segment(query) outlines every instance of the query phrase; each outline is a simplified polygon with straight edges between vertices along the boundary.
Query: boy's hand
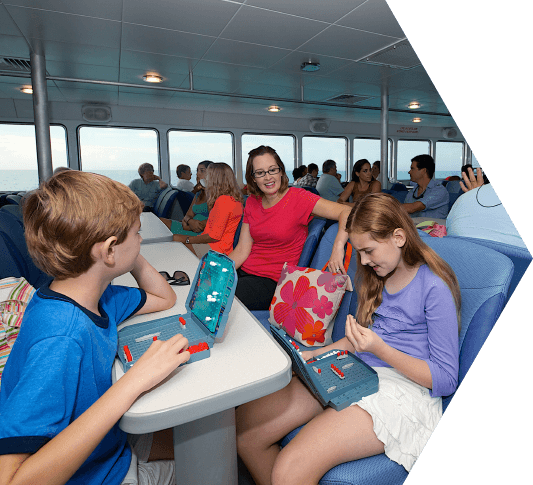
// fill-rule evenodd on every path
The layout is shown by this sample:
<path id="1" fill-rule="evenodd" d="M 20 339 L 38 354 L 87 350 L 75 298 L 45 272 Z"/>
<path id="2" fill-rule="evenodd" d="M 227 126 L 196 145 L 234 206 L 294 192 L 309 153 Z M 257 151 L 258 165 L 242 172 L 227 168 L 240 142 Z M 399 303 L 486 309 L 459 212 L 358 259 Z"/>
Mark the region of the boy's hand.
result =
<path id="1" fill-rule="evenodd" d="M 189 352 L 185 350 L 188 346 L 188 340 L 180 334 L 178 334 L 166 341 L 158 340 L 154 341 L 148 349 L 125 375 L 133 379 L 135 384 L 139 386 L 139 394 L 149 390 L 160 382 L 181 364 L 189 360 L 190 356 Z"/>
<path id="2" fill-rule="evenodd" d="M 383 344 L 383 340 L 373 331 L 360 325 L 353 316 L 349 315 L 348 314 L 346 324 L 346 336 L 357 352 L 370 352 L 375 354 L 380 345 Z"/>

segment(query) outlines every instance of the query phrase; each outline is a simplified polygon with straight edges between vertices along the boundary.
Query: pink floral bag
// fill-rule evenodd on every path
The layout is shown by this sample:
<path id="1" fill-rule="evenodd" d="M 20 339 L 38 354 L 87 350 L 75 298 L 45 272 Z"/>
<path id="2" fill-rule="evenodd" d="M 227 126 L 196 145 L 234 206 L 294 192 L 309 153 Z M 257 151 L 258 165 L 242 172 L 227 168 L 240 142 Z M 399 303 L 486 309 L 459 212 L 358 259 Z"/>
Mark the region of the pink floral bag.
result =
<path id="1" fill-rule="evenodd" d="M 351 280 L 348 275 L 336 274 L 311 268 L 302 268 L 285 264 L 269 309 L 270 313 L 269 322 L 273 325 L 284 330 L 292 337 L 304 345 L 314 347 L 321 347 L 332 343 L 331 337 L 333 329 L 333 322 L 342 301 L 345 291 L 353 291 Z M 346 258 L 345 266 L 349 266 L 349 254 Z"/>

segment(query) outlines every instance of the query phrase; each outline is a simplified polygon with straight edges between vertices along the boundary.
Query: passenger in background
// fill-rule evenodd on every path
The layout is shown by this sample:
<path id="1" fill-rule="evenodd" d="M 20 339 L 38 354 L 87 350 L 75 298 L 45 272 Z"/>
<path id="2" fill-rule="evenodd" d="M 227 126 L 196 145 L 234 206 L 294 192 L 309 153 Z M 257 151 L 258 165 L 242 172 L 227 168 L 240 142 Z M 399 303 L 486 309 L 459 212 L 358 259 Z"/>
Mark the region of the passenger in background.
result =
<path id="1" fill-rule="evenodd" d="M 435 163 L 433 158 L 428 155 L 424 154 L 416 156 L 412 159 L 409 173 L 411 181 L 414 183 L 414 187 L 406 196 L 403 206 L 412 217 L 425 217 L 430 218 L 445 219 L 448 213 L 449 194 L 445 187 L 440 183 L 433 179 L 435 168 Z"/>
<path id="2" fill-rule="evenodd" d="M 192 176 L 192 172 L 190 166 L 183 164 L 179 164 L 176 169 L 176 173 L 178 178 L 178 181 L 175 188 L 183 191 L 190 192 L 194 189 L 194 184 L 190 181 Z"/>
<path id="3" fill-rule="evenodd" d="M 293 185 L 300 187 L 316 187 L 318 180 L 318 174 L 319 170 L 318 165 L 312 163 L 307 167 L 308 172 L 302 177 Z"/>
<path id="4" fill-rule="evenodd" d="M 446 220 L 446 226 L 447 234 L 453 236 L 460 236 L 490 240 L 523 248 L 527 248 L 490 183 L 485 183 L 483 171 L 478 167 L 476 177 L 470 166 L 463 174 L 464 182 L 460 183 L 465 194 L 459 197 L 452 207 Z"/>
<path id="5" fill-rule="evenodd" d="M 207 205 L 209 209 L 209 218 L 201 235 L 188 236 L 181 234 L 175 234 L 172 240 L 184 243 L 199 259 L 211 249 L 228 255 L 233 249 L 234 236 L 241 219 L 243 211 L 243 196 L 231 167 L 225 163 L 213 163 L 208 166 L 206 177 L 206 185 Z"/>
<path id="6" fill-rule="evenodd" d="M 285 261 L 292 265 L 297 264 L 307 236 L 307 226 L 314 215 L 339 221 L 339 233 L 344 230 L 349 208 L 324 199 L 304 189 L 288 186 L 289 180 L 286 174 L 284 165 L 276 151 L 269 146 L 261 146 L 249 152 L 245 175 L 250 195 L 247 199 L 239 241 L 233 252 L 229 255 L 235 262 L 239 277 L 235 295 L 249 310 L 267 310 L 270 304 Z M 344 252 L 344 242 L 335 241 L 329 265 L 330 271 L 345 273 L 343 266 Z"/>
<path id="7" fill-rule="evenodd" d="M 372 164 L 372 180 L 378 180 L 378 179 L 380 172 L 380 161 L 378 160 Z"/>
<path id="8" fill-rule="evenodd" d="M 144 204 L 143 212 L 152 212 L 159 193 L 168 186 L 159 176 L 154 174 L 154 167 L 149 163 L 144 163 L 139 166 L 138 171 L 140 178 L 132 181 L 129 185 L 129 187 Z"/>
<path id="9" fill-rule="evenodd" d="M 343 190 L 343 189 L 338 176 L 336 162 L 330 159 L 324 162 L 322 167 L 323 173 L 317 183 L 316 188 L 322 198 L 334 202 L 336 202 Z"/>
<path id="10" fill-rule="evenodd" d="M 72 170 L 68 167 L 61 166 L 54 169 L 53 174 L 54 175 L 61 172 L 70 170 Z"/>
<path id="11" fill-rule="evenodd" d="M 197 183 L 191 191 L 195 194 L 204 190 L 205 186 L 205 178 L 207 171 L 208 166 L 214 162 L 208 160 L 204 160 L 198 164 L 197 171 Z"/>
<path id="12" fill-rule="evenodd" d="M 294 181 L 293 185 L 297 185 L 298 181 L 305 175 L 307 174 L 307 167 L 304 165 L 297 167 L 292 172 Z"/>
<path id="13" fill-rule="evenodd" d="M 214 162 L 208 161 L 203 161 L 198 164 L 197 171 L 197 185 L 193 188 L 196 190 L 194 198 L 187 212 L 181 222 L 163 218 L 161 219 L 171 230 L 175 234 L 181 234 L 187 236 L 195 236 L 203 232 L 205 228 L 209 214 L 209 210 L 207 202 L 207 198 L 204 185 L 207 169 L 207 167 Z"/>
<path id="14" fill-rule="evenodd" d="M 361 159 L 356 162 L 352 170 L 352 181 L 347 185 L 337 201 L 338 202 L 353 207 L 355 202 L 360 198 L 369 193 L 381 192 L 381 183 L 376 180 L 372 181 L 372 169 L 369 161 L 365 159 Z M 348 202 L 350 195 L 353 202 Z"/>

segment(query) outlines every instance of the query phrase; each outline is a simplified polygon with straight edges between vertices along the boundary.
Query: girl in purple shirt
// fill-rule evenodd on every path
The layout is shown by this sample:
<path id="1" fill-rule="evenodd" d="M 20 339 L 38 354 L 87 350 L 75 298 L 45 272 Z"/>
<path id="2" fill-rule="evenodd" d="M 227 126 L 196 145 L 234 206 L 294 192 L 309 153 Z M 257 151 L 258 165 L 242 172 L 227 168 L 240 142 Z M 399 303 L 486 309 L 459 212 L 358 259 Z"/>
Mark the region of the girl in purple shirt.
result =
<path id="1" fill-rule="evenodd" d="M 324 408 L 296 376 L 285 389 L 237 408 L 237 444 L 239 453 L 257 484 L 316 484 L 328 470 L 341 463 L 382 453 L 410 470 L 442 415 L 442 396 L 451 395 L 457 387 L 460 292 L 456 277 L 450 267 L 430 248 L 422 242 L 411 219 L 397 200 L 387 194 L 375 193 L 366 196 L 357 201 L 347 221 L 346 231 L 357 254 L 358 269 L 355 277 L 358 296 L 358 307 L 355 317 L 348 315 L 346 323 L 346 337 L 327 347 L 303 352 L 305 360 L 334 348 L 352 351 L 375 369 L 379 377 L 379 391 L 358 401 L 340 412 L 328 407 Z M 302 424 L 307 424 L 281 452 L 278 443 L 286 434 Z"/>

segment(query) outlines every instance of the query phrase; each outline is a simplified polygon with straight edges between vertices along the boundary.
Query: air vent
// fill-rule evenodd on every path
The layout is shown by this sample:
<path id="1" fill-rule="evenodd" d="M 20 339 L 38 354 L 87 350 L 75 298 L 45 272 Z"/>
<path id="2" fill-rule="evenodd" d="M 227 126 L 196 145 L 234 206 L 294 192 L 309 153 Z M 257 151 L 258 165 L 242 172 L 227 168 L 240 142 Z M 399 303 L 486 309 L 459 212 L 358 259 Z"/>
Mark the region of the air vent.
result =
<path id="1" fill-rule="evenodd" d="M 375 64 L 383 65 L 394 68 L 406 69 L 410 69 L 420 65 L 422 65 L 409 41 L 405 40 L 375 53 L 363 60 Z"/>
<path id="2" fill-rule="evenodd" d="M 364 96 L 352 94 L 344 94 L 329 98 L 326 100 L 342 104 L 348 104 L 352 105 L 370 98 L 369 96 Z"/>
<path id="3" fill-rule="evenodd" d="M 0 59 L 0 70 L 6 70 L 18 72 L 24 72 L 31 73 L 31 65 L 29 60 L 17 58 L 9 58 L 5 57 Z"/>

